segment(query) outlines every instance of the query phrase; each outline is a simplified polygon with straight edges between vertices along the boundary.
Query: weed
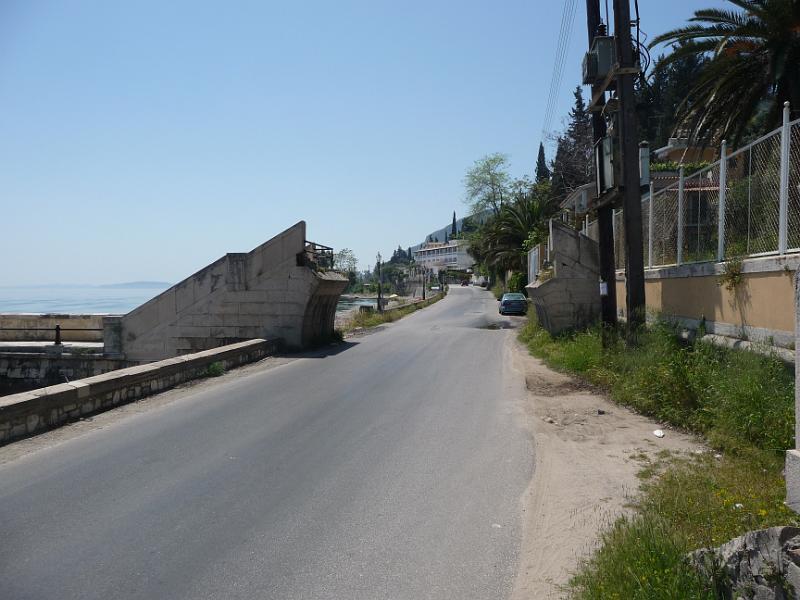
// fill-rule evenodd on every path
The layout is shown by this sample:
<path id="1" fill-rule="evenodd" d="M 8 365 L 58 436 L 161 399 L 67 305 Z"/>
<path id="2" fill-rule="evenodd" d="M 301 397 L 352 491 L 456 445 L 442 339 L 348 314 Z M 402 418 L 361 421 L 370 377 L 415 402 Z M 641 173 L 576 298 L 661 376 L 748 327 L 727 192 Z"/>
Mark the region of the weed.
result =
<path id="1" fill-rule="evenodd" d="M 723 286 L 729 291 L 733 293 L 743 280 L 743 260 L 735 256 L 724 263 L 724 271 L 718 278 L 718 285 Z"/>
<path id="2" fill-rule="evenodd" d="M 221 362 L 214 362 L 207 366 L 206 375 L 210 377 L 218 377 L 224 374 L 226 370 L 224 366 Z"/>

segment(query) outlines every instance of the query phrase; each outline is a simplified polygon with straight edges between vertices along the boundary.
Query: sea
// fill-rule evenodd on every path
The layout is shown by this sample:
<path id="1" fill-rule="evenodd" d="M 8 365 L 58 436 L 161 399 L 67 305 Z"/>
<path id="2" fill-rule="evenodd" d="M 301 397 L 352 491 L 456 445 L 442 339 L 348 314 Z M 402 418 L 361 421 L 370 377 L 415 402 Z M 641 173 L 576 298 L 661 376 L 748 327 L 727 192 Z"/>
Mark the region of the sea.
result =
<path id="1" fill-rule="evenodd" d="M 75 314 L 125 314 L 167 289 L 170 284 L 159 284 L 151 287 L 93 286 L 60 286 L 0 287 L 0 313 L 52 313 Z"/>
<path id="2" fill-rule="evenodd" d="M 171 286 L 167 283 L 154 283 L 151 287 L 140 284 L 134 284 L 127 288 L 124 284 L 113 286 L 58 286 L 0 287 L 0 313 L 51 313 L 74 314 L 125 314 L 159 294 Z M 351 298 L 343 298 L 337 306 L 337 311 L 349 310 L 361 305 L 375 305 L 375 300 Z"/>

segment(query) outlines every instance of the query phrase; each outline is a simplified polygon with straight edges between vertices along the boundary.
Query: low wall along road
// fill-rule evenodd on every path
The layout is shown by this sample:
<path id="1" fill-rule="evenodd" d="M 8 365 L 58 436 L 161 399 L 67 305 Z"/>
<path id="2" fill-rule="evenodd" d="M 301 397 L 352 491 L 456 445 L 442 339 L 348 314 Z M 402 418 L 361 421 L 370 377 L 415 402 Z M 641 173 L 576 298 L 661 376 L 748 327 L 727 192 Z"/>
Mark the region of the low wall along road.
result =
<path id="1" fill-rule="evenodd" d="M 42 388 L 0 398 L 0 445 L 80 418 L 87 415 L 103 411 L 206 375 L 210 364 L 220 363 L 225 369 L 259 360 L 273 353 L 276 348 L 276 342 L 256 339 L 143 365 L 118 370 L 88 378 Z"/>

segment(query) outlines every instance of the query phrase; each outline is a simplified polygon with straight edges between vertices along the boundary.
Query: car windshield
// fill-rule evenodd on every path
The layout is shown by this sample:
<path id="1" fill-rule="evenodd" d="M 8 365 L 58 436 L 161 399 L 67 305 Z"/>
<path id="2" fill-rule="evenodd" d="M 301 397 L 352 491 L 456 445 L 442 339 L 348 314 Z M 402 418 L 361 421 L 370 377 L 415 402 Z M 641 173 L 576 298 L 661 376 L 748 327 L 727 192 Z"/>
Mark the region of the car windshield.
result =
<path id="1" fill-rule="evenodd" d="M 525 300 L 525 296 L 523 294 L 519 293 L 506 293 L 508 294 L 504 294 L 503 299 L 506 300 Z"/>

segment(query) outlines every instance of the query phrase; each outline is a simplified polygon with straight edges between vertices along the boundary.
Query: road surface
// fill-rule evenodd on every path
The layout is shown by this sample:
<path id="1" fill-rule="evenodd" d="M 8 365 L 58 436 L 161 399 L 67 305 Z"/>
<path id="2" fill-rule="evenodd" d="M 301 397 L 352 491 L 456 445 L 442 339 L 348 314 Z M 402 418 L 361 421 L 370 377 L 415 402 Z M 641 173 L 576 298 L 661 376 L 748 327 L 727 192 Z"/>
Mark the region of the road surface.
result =
<path id="1" fill-rule="evenodd" d="M 454 287 L 446 299 L 385 328 L 354 339 L 331 352 L 306 355 L 268 370 L 254 370 L 197 386 L 178 400 L 121 418 L 103 427 L 31 451 L 0 466 L 0 595 L 4 600 L 31 599 L 338 599 L 497 599 L 507 597 L 513 584 L 521 540 L 521 497 L 532 475 L 532 446 L 522 412 L 523 383 L 509 368 L 511 325 L 520 319 L 497 316 L 497 301 L 485 290 Z"/>

